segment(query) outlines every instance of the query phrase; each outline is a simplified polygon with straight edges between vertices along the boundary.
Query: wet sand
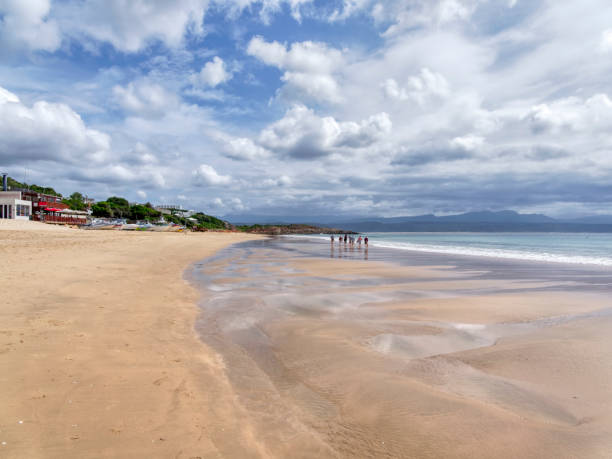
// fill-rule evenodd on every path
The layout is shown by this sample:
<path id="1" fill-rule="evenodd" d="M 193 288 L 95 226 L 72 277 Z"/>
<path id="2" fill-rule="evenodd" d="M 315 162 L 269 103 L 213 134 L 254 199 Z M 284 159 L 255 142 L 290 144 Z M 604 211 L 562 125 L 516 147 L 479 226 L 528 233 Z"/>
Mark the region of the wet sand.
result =
<path id="1" fill-rule="evenodd" d="M 189 279 L 203 290 L 202 313 L 196 325 L 202 340 L 222 356 L 230 382 L 260 447 L 257 451 L 235 447 L 227 457 L 299 457 L 608 458 L 612 452 L 612 271 L 585 267 L 426 255 L 404 254 L 380 249 L 346 251 L 283 239 L 232 246 L 193 270 Z"/>

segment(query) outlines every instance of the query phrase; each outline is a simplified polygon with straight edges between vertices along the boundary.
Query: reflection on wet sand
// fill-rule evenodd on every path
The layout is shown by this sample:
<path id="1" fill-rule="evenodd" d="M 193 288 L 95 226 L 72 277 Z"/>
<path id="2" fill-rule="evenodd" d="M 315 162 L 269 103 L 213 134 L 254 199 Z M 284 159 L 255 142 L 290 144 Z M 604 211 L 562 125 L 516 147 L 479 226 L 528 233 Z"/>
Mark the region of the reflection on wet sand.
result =
<path id="1" fill-rule="evenodd" d="M 612 447 L 612 309 L 606 288 L 585 291 L 584 281 L 568 285 L 568 273 L 556 275 L 547 270 L 539 279 L 533 277 L 531 269 L 507 269 L 508 263 L 484 270 L 482 266 L 464 268 L 403 266 L 388 264 L 378 250 L 368 264 L 368 247 L 330 246 L 330 258 L 316 258 L 307 243 L 280 241 L 239 244 L 194 269 L 193 280 L 206 288 L 198 327 L 202 339 L 220 353 L 238 400 L 245 409 L 244 429 L 259 442 L 266 456 L 279 457 L 608 457 Z M 609 273 L 598 272 L 598 285 L 609 285 Z M 588 279 L 588 273 L 580 272 L 574 279 Z M 244 457 L 262 455 L 251 451 L 243 451 Z M 326 249 L 319 247 L 319 254 L 325 256 Z"/>
<path id="2" fill-rule="evenodd" d="M 363 248 L 361 245 L 356 246 L 347 244 L 335 243 L 330 243 L 330 258 L 347 258 L 347 254 L 351 254 L 350 259 L 357 259 L 354 255 L 356 252 L 359 256 L 358 258 L 365 260 L 368 260 L 368 252 L 369 248 L 366 244 Z"/>

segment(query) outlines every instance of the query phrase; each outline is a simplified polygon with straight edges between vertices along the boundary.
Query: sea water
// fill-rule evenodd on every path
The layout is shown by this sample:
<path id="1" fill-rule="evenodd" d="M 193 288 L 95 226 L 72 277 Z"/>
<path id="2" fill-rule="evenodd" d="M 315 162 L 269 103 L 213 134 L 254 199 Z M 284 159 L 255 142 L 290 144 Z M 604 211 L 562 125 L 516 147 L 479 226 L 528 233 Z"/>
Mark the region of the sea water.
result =
<path id="1" fill-rule="evenodd" d="M 384 232 L 386 233 L 367 233 L 371 247 L 381 247 L 400 250 L 458 255 L 564 263 L 608 266 L 612 266 L 612 234 L 603 233 L 442 233 Z M 329 235 L 306 236 L 322 240 L 329 240 Z"/>

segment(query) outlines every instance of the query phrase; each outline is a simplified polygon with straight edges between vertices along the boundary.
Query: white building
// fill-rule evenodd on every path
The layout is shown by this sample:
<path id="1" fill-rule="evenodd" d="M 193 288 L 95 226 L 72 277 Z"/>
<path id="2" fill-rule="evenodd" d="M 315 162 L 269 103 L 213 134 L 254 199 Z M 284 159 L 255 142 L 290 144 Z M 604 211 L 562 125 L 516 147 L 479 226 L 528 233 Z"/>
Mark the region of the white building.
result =
<path id="1" fill-rule="evenodd" d="M 164 215 L 176 215 L 182 217 L 190 217 L 197 212 L 193 210 L 184 209 L 181 205 L 169 204 L 164 204 L 153 207 Z"/>
<path id="2" fill-rule="evenodd" d="M 27 200 L 22 199 L 22 193 L 19 191 L 0 191 L 0 219 L 10 219 L 29 220 L 32 213 L 32 202 Z"/>

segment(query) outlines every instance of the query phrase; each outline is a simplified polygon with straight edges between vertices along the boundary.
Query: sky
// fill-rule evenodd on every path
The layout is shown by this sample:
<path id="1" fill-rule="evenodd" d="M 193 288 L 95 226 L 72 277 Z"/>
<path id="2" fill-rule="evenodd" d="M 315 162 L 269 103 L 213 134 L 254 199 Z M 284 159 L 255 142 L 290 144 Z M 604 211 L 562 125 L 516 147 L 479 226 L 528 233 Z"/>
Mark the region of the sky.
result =
<path id="1" fill-rule="evenodd" d="M 390 216 L 506 209 L 565 217 L 612 213 L 612 1 L 603 0 L 170 0 L 0 0 L 0 169 L 20 181 L 52 186 L 65 195 L 77 191 L 99 200 L 118 195 L 133 201 L 180 205 L 215 215 Z"/>

